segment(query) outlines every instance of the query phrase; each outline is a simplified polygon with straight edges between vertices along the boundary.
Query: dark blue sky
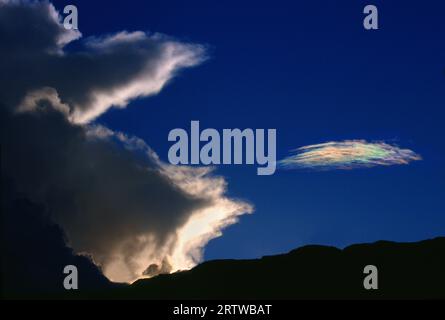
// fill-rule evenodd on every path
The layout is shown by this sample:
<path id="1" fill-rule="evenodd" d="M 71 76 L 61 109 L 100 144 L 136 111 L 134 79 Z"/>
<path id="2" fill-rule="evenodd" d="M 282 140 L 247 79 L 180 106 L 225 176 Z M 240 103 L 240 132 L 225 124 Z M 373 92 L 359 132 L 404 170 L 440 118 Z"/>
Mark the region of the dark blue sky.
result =
<path id="1" fill-rule="evenodd" d="M 216 172 L 228 178 L 230 196 L 248 200 L 256 206 L 255 214 L 242 217 L 239 223 L 228 228 L 222 237 L 209 242 L 205 258 L 247 258 L 284 252 L 301 245 L 317 243 L 339 246 L 382 239 L 402 241 L 413 241 L 445 234 L 445 147 L 443 130 L 445 98 L 445 3 L 441 1 L 275 1 L 262 2 L 232 1 L 127 1 L 118 2 L 86 1 L 56 1 L 55 5 L 60 11 L 66 4 L 76 4 L 79 11 L 79 28 L 85 37 L 124 30 L 133 31 L 139 30 L 165 33 L 178 39 L 208 45 L 209 58 L 204 64 L 181 73 L 157 96 L 132 102 L 126 110 L 112 110 L 97 120 L 111 128 L 141 137 L 166 161 L 170 144 L 167 140 L 168 132 L 174 128 L 189 128 L 190 120 L 200 120 L 201 127 L 224 128 L 277 128 L 277 158 L 283 158 L 292 149 L 305 145 L 343 139 L 389 140 L 420 154 L 424 159 L 406 166 L 380 167 L 347 171 L 314 172 L 304 171 L 278 171 L 274 176 L 256 176 L 256 166 L 220 166 Z M 363 9 L 366 4 L 375 4 L 379 10 L 379 31 L 365 31 L 362 25 Z"/>

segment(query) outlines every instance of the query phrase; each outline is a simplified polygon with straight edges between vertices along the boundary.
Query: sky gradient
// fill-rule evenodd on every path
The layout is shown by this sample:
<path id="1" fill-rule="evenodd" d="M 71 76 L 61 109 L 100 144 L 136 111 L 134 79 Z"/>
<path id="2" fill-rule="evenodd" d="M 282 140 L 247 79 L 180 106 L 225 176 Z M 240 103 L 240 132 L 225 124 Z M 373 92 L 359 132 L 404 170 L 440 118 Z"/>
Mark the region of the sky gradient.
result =
<path id="1" fill-rule="evenodd" d="M 191 120 L 199 120 L 202 128 L 277 128 L 277 158 L 282 159 L 298 147 L 333 141 L 355 140 L 384 141 L 412 150 L 422 156 L 422 161 L 415 161 L 409 165 L 315 172 L 279 170 L 272 176 L 257 176 L 255 166 L 219 166 L 215 172 L 227 179 L 229 196 L 253 203 L 254 214 L 241 217 L 240 222 L 226 229 L 223 236 L 210 242 L 206 247 L 205 259 L 257 257 L 284 252 L 305 244 L 328 244 L 342 247 L 353 243 L 380 240 L 412 241 L 443 235 L 445 231 L 445 204 L 443 200 L 445 185 L 443 126 L 445 98 L 445 81 L 444 4 L 438 0 L 418 3 L 374 1 L 379 10 L 380 30 L 366 31 L 362 26 L 364 1 L 243 2 L 175 1 L 128 1 L 110 4 L 88 1 L 74 1 L 79 10 L 79 28 L 84 37 L 124 30 L 133 31 L 139 30 L 164 33 L 177 39 L 206 46 L 209 58 L 199 66 L 181 73 L 157 96 L 135 100 L 125 110 L 113 109 L 95 121 L 112 129 L 140 137 L 166 162 L 170 144 L 166 138 L 172 128 L 188 128 Z M 62 11 L 65 1 L 54 1 L 56 8 Z"/>

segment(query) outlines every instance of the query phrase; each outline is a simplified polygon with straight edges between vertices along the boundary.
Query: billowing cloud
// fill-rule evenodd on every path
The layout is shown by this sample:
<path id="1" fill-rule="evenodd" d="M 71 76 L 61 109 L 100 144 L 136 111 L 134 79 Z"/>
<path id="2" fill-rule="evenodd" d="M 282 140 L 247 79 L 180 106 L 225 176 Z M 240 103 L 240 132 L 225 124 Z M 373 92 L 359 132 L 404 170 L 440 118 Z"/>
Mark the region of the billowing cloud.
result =
<path id="1" fill-rule="evenodd" d="M 407 164 L 413 161 L 421 160 L 421 156 L 408 149 L 402 149 L 397 146 L 382 142 L 368 142 L 364 140 L 346 140 L 344 141 L 323 143 L 301 147 L 295 150 L 293 154 L 280 161 L 279 165 L 284 168 L 289 168 L 304 169 L 304 168 L 325 170 L 334 169 L 351 169 L 367 167 L 397 165 Z"/>
<path id="2" fill-rule="evenodd" d="M 202 259 L 202 249 L 209 240 L 220 235 L 223 228 L 235 222 L 241 214 L 252 212 L 252 207 L 246 202 L 230 199 L 225 195 L 227 187 L 225 179 L 214 175 L 211 168 L 177 167 L 161 162 L 153 150 L 140 139 L 107 128 L 94 123 L 94 119 L 112 107 L 124 107 L 132 99 L 158 93 L 180 69 L 196 65 L 205 59 L 205 51 L 202 46 L 178 41 L 162 35 L 139 32 L 125 32 L 83 40 L 75 51 L 66 49 L 66 44 L 81 37 L 80 32 L 63 29 L 58 13 L 49 2 L 11 1 L 0 0 L 0 104 L 0 141 L 2 148 L 2 175 L 11 178 L 18 190 L 32 200 L 45 205 L 53 220 L 62 227 L 67 236 L 69 244 L 76 252 L 89 254 L 110 279 L 117 281 L 131 281 L 140 277 L 192 267 Z"/>
<path id="3" fill-rule="evenodd" d="M 76 123 L 88 123 L 111 107 L 123 108 L 134 98 L 148 96 L 158 93 L 173 76 L 182 68 L 195 66 L 205 59 L 205 51 L 204 46 L 180 42 L 161 34 L 148 34 L 140 31 L 132 32 L 125 31 L 101 37 L 91 37 L 82 42 L 80 50 L 68 52 L 64 49 L 67 44 L 81 37 L 80 31 L 66 30 L 61 23 L 59 14 L 49 2 L 8 1 L 4 0 L 0 2 L 0 24 L 2 47 L 0 54 L 0 82 L 1 88 L 0 99 L 13 109 L 19 106 L 19 110 L 30 110 L 37 100 L 45 98 L 52 88 L 51 98 L 59 101 L 70 120 Z"/>

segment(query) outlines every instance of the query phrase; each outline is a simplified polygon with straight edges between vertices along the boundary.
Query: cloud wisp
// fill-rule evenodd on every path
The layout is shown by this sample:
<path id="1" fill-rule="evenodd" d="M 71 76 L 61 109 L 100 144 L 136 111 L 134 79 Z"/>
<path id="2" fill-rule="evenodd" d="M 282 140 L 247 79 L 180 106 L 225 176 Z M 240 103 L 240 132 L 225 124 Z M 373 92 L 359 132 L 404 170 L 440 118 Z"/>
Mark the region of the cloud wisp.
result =
<path id="1" fill-rule="evenodd" d="M 45 98 L 58 102 L 58 108 L 65 113 L 72 123 L 89 123 L 112 107 L 123 108 L 133 99 L 157 94 L 181 69 L 196 66 L 206 59 L 205 49 L 202 45 L 182 42 L 158 33 L 148 33 L 140 31 L 130 32 L 124 31 L 103 36 L 92 37 L 82 40 L 80 31 L 64 28 L 59 14 L 50 2 L 20 1 L 1 0 L 0 5 L 0 27 L 2 39 L 2 49 L 0 53 L 0 82 L 1 86 L 0 99 L 11 108 L 16 108 L 20 111 L 31 111 L 36 102 Z M 80 39 L 81 48 L 76 51 L 65 51 L 66 45 Z"/>
<path id="2" fill-rule="evenodd" d="M 293 154 L 279 161 L 279 166 L 283 168 L 292 169 L 304 169 L 327 170 L 343 169 L 344 170 L 360 168 L 365 168 L 377 166 L 404 165 L 414 161 L 421 160 L 421 156 L 409 149 L 403 149 L 397 146 L 380 141 L 376 142 L 368 142 L 364 140 L 346 140 L 344 141 L 336 141 L 306 146 L 293 150 Z"/>

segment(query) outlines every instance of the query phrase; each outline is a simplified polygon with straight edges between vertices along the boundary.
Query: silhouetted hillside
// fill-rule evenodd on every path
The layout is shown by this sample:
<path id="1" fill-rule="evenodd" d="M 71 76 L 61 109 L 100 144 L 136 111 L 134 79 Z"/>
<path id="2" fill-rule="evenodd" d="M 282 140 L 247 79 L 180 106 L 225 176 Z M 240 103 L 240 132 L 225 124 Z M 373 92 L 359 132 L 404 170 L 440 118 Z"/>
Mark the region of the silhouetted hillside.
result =
<path id="1" fill-rule="evenodd" d="M 161 275 L 151 279 L 139 280 L 116 295 L 123 298 L 135 298 L 162 299 L 166 298 L 207 299 L 254 299 L 363 298 L 445 298 L 445 237 L 440 238 L 413 243 L 398 243 L 382 241 L 371 244 L 352 245 L 342 250 L 333 247 L 321 246 L 305 246 L 282 255 L 270 256 L 255 260 L 221 260 L 205 262 L 191 270 L 168 275 Z M 369 263 L 378 267 L 378 290 L 364 290 L 363 281 L 366 275 L 362 271 Z"/>
<path id="2" fill-rule="evenodd" d="M 66 237 L 61 228 L 50 220 L 50 216 L 45 207 L 30 200 L 20 193 L 16 192 L 12 183 L 2 177 L 1 182 L 0 249 L 0 298 L 5 299 L 43 299 L 53 297 L 64 297 L 67 293 L 63 286 L 64 277 L 63 270 L 66 265 L 75 265 L 79 270 L 79 285 L 83 290 L 78 292 L 85 296 L 90 292 L 94 293 L 100 290 L 106 290 L 118 286 L 108 280 L 101 271 L 88 257 L 75 254 L 71 248 L 66 244 Z"/>

